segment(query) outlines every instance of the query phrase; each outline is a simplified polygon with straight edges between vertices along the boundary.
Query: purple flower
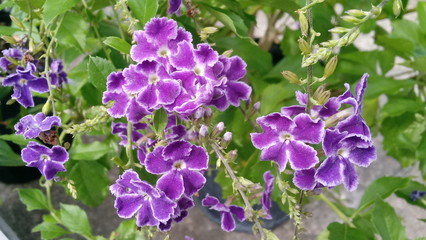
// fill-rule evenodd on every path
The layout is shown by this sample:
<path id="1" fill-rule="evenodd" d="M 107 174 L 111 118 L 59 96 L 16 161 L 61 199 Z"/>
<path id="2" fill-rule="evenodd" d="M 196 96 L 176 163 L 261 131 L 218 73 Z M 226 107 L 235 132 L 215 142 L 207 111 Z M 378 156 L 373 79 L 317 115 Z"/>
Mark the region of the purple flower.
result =
<path id="1" fill-rule="evenodd" d="M 171 0 L 167 1 L 169 2 L 168 14 L 170 15 L 177 14 L 175 15 L 180 15 L 180 7 L 182 3 L 182 0 Z"/>
<path id="2" fill-rule="evenodd" d="M 67 151 L 61 146 L 53 146 L 51 149 L 43 145 L 41 145 L 32 141 L 28 143 L 27 147 L 22 150 L 21 155 L 23 161 L 26 162 L 28 167 L 34 167 L 38 168 L 42 175 L 46 177 L 47 180 L 51 180 L 55 176 L 57 172 L 66 171 L 64 163 L 68 161 L 69 156 Z"/>
<path id="3" fill-rule="evenodd" d="M 139 104 L 136 100 L 138 96 L 137 94 L 129 94 L 124 91 L 123 87 L 125 83 L 125 79 L 122 72 L 113 72 L 108 76 L 107 83 L 107 91 L 104 92 L 102 100 L 104 104 L 108 103 L 110 101 L 115 101 L 111 108 L 108 109 L 108 113 L 114 118 L 120 118 L 126 116 L 128 120 L 134 123 L 138 122 L 145 116 L 151 113 L 144 107 Z"/>
<path id="4" fill-rule="evenodd" d="M 157 188 L 163 191 L 166 195 L 172 199 L 178 199 L 184 194 L 188 197 L 190 197 L 204 186 L 206 179 L 200 171 L 208 169 L 208 154 L 204 148 L 193 145 L 186 141 L 175 141 L 165 147 L 161 146 L 154 149 L 154 151 L 148 154 L 145 162 L 147 172 L 154 174 L 163 174 L 157 181 Z"/>
<path id="5" fill-rule="evenodd" d="M 57 126 L 61 126 L 61 120 L 59 117 L 55 116 L 50 116 L 46 117 L 43 113 L 39 112 L 35 116 L 31 115 L 27 115 L 21 118 L 17 124 L 14 127 L 16 131 L 16 134 L 20 134 L 24 136 L 25 139 L 34 138 L 38 137 L 41 132 L 47 131 L 51 129 L 53 125 Z"/>
<path id="6" fill-rule="evenodd" d="M 234 230 L 236 226 L 235 221 L 233 215 L 241 222 L 245 220 L 244 208 L 234 205 L 227 205 L 220 203 L 218 199 L 207 194 L 207 195 L 202 201 L 202 206 L 209 207 L 211 208 L 209 209 L 215 210 L 221 213 L 221 227 L 224 231 L 229 232 Z"/>
<path id="7" fill-rule="evenodd" d="M 219 70 L 218 78 L 221 79 L 221 84 L 214 89 L 214 93 L 213 98 L 210 104 L 216 106 L 219 110 L 223 111 L 231 105 L 238 107 L 240 104 L 240 100 L 248 100 L 251 94 L 252 88 L 245 83 L 238 80 L 242 79 L 246 74 L 246 64 L 241 58 L 236 56 L 228 58 L 221 56 L 220 59 L 220 64 L 216 64 L 216 68 L 221 68 L 221 71 Z"/>
<path id="8" fill-rule="evenodd" d="M 364 167 L 369 166 L 376 158 L 376 150 L 371 141 L 366 140 L 365 138 L 355 134 L 351 134 L 347 132 L 341 132 L 337 129 L 331 130 L 327 128 L 323 143 L 323 148 L 327 158 L 322 162 L 315 175 L 315 179 L 320 183 L 328 187 L 333 187 L 343 183 L 346 189 L 350 191 L 355 190 L 358 184 L 358 178 L 353 164 Z"/>
<path id="9" fill-rule="evenodd" d="M 413 202 L 418 200 L 419 199 L 423 198 L 426 194 L 426 191 L 422 191 L 417 190 L 413 191 L 410 195 L 410 197 Z"/>
<path id="10" fill-rule="evenodd" d="M 114 206 L 117 210 L 118 216 L 122 218 L 130 218 L 136 215 L 136 223 L 138 227 L 149 226 L 157 226 L 161 223 L 167 223 L 173 215 L 174 209 L 177 205 L 160 191 L 152 186 L 146 181 L 141 181 L 137 173 L 132 170 L 126 170 L 110 188 L 111 193 L 116 197 Z"/>
<path id="11" fill-rule="evenodd" d="M 176 54 L 177 48 L 177 44 L 183 41 L 192 42 L 192 38 L 191 34 L 182 28 L 177 28 L 177 23 L 173 20 L 164 17 L 162 18 L 152 18 L 145 26 L 145 31 L 135 31 L 134 38 L 137 44 L 131 47 L 131 56 L 134 61 L 139 62 L 146 60 L 157 60 L 162 63 L 166 63 L 169 56 Z"/>
<path id="12" fill-rule="evenodd" d="M 121 138 L 121 140 L 119 143 L 120 145 L 125 146 L 127 145 L 127 139 L 128 141 L 127 132 L 127 124 L 123 123 L 117 123 L 113 122 L 111 125 L 112 131 L 110 133 L 115 134 Z M 147 128 L 147 124 L 141 123 L 135 123 L 137 124 L 133 124 L 132 131 L 132 142 L 136 142 L 144 136 L 144 135 L 139 132 L 138 130 L 146 129 Z"/>
<path id="13" fill-rule="evenodd" d="M 64 69 L 63 64 L 61 60 L 53 60 L 50 67 L 51 71 L 50 72 L 50 77 L 51 83 L 52 85 L 59 86 L 68 82 L 67 75 L 63 70 Z"/>
<path id="14" fill-rule="evenodd" d="M 163 105 L 172 104 L 180 93 L 181 89 L 180 83 L 170 77 L 163 65 L 155 61 L 150 61 L 146 60 L 136 65 L 131 65 L 122 72 L 126 82 L 123 86 L 124 91 L 129 94 L 138 94 L 137 100 L 140 105 L 147 109 L 156 109 Z"/>
<path id="15" fill-rule="evenodd" d="M 338 123 L 336 127 L 338 129 L 342 132 L 347 132 L 350 134 L 355 134 L 367 140 L 371 141 L 371 136 L 369 128 L 366 123 L 362 116 L 362 102 L 365 92 L 367 85 L 367 81 L 369 76 L 368 74 L 364 74 L 359 82 L 356 87 L 356 94 L 354 97 L 351 92 L 349 84 L 345 84 L 346 89 L 347 89 L 345 93 L 339 96 L 339 101 L 343 104 L 348 104 L 352 105 L 354 110 L 354 114 L 346 119 Z"/>
<path id="16" fill-rule="evenodd" d="M 3 86 L 14 86 L 14 93 L 12 94 L 12 98 L 16 99 L 20 104 L 26 108 L 29 107 L 34 107 L 34 102 L 32 97 L 31 90 L 36 92 L 43 93 L 49 91 L 47 80 L 43 78 L 35 76 L 34 73 L 36 70 L 36 66 L 32 63 L 28 62 L 26 68 L 18 66 L 15 74 L 8 75 L 3 81 Z"/>
<path id="17" fill-rule="evenodd" d="M 316 169 L 315 168 L 311 168 L 309 169 L 295 171 L 293 179 L 293 184 L 294 182 L 295 186 L 302 190 L 314 190 L 312 189 L 323 187 L 323 185 L 318 183 L 315 178 Z"/>
<path id="18" fill-rule="evenodd" d="M 251 133 L 252 142 L 255 147 L 262 150 L 261 156 L 261 160 L 272 160 L 278 163 L 281 173 L 285 168 L 288 160 L 292 169 L 296 170 L 300 170 L 312 168 L 319 161 L 316 150 L 305 143 L 317 144 L 322 141 L 324 134 L 324 122 L 318 119 L 313 121 L 308 114 L 303 113 L 296 116 L 294 120 L 280 113 L 273 113 L 259 118 L 258 117 L 257 121 L 263 129 L 263 133 Z"/>
<path id="19" fill-rule="evenodd" d="M 16 61 L 20 61 L 23 57 L 24 54 L 23 53 L 21 49 L 15 48 L 10 48 L 2 51 L 3 57 L 0 58 L 0 68 L 5 72 L 7 72 L 9 65 L 12 64 L 7 58 L 7 57 L 15 59 Z"/>
<path id="20" fill-rule="evenodd" d="M 164 223 L 160 223 L 159 228 L 159 229 L 163 231 L 167 231 L 171 229 L 171 225 L 173 221 L 177 223 L 182 221 L 187 215 L 188 217 L 188 209 L 189 209 L 195 206 L 193 199 L 185 196 L 183 196 L 178 200 L 176 201 L 177 205 L 174 210 L 173 216 L 171 218 L 168 222 Z"/>
<path id="21" fill-rule="evenodd" d="M 261 201 L 262 209 L 266 214 L 265 219 L 272 219 L 272 217 L 270 214 L 270 209 L 272 205 L 271 199 L 271 195 L 274 188 L 274 183 L 275 177 L 270 173 L 272 172 L 268 171 L 263 174 L 263 178 L 265 182 L 265 185 L 264 190 L 262 194 Z"/>

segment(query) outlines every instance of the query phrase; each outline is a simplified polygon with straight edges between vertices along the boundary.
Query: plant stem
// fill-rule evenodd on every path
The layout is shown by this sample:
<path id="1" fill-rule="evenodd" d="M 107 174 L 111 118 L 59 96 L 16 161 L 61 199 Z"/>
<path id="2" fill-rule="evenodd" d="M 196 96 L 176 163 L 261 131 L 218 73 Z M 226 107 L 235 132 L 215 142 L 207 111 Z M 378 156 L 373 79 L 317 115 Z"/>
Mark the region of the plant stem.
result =
<path id="1" fill-rule="evenodd" d="M 299 199 L 299 204 L 298 202 L 299 210 L 298 208 L 299 214 L 301 216 L 303 208 L 302 205 L 303 200 L 304 196 L 304 191 L 301 191 Z M 299 236 L 298 236 L 300 232 L 300 223 L 296 223 L 295 227 L 294 238 L 295 240 L 299 239 Z"/>
<path id="2" fill-rule="evenodd" d="M 216 142 L 212 141 L 211 140 L 210 144 L 216 154 L 221 161 L 225 168 L 228 174 L 231 178 L 235 185 L 238 186 L 240 185 L 238 179 L 229 165 Z M 251 215 L 254 211 L 248 199 L 243 190 L 242 190 L 238 187 L 237 188 L 237 189 L 246 207 L 247 212 L 251 213 Z M 265 234 L 261 225 L 257 217 L 251 220 L 253 220 L 255 225 L 259 230 L 261 237 L 261 239 L 266 239 L 266 234 Z"/>
<path id="3" fill-rule="evenodd" d="M 239 108 L 243 114 L 246 120 L 251 124 L 253 128 L 256 132 L 260 132 L 261 130 L 255 122 L 253 122 L 253 121 L 248 115 L 246 111 L 240 106 L 239 107 Z"/>
<path id="4" fill-rule="evenodd" d="M 126 164 L 124 168 L 127 169 L 131 168 L 134 164 L 133 153 L 132 144 L 133 146 L 132 140 L 133 142 L 132 132 L 133 128 L 133 124 L 129 121 L 127 125 L 127 137 L 126 154 L 128 159 L 128 163 Z"/>
<path id="5" fill-rule="evenodd" d="M 30 40 L 32 36 L 33 21 L 32 14 L 32 8 L 30 0 L 27 0 L 27 1 L 29 12 L 30 25 L 29 30 L 28 40 L 30 41 Z"/>
<path id="6" fill-rule="evenodd" d="M 307 82 L 306 84 L 307 88 L 306 90 L 308 95 L 307 100 L 307 102 L 306 113 L 310 114 L 311 109 L 313 105 L 311 101 L 310 102 L 310 98 L 312 95 L 312 85 L 311 87 L 313 80 L 313 65 L 309 65 L 307 68 Z M 311 40 L 312 35 L 313 31 L 312 12 L 312 9 L 309 7 L 307 10 L 307 17 L 309 29 L 307 34 L 307 38 L 310 46 L 310 49 L 312 49 L 313 42 Z M 311 0 L 306 0 L 306 5 L 305 7 L 310 5 L 311 4 Z"/>
<path id="7" fill-rule="evenodd" d="M 350 221 L 352 220 L 346 216 L 338 207 L 323 194 L 321 194 L 320 193 L 319 198 L 327 204 L 342 220 L 351 227 L 355 228 L 354 224 Z"/>

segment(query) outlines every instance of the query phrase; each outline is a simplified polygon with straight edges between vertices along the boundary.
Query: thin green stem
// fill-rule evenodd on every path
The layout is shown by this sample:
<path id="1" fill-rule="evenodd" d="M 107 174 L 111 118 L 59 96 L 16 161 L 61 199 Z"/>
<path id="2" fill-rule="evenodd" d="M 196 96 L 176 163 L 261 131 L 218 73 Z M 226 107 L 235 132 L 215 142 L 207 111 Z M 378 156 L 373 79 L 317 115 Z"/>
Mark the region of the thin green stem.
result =
<path id="1" fill-rule="evenodd" d="M 315 0 L 307 4 L 302 8 L 296 11 L 298 12 L 308 10 L 318 3 L 322 2 L 324 1 L 322 1 Z"/>
<path id="2" fill-rule="evenodd" d="M 327 204 L 342 220 L 351 227 L 355 228 L 354 224 L 352 223 L 350 218 L 349 218 L 331 201 L 323 194 L 321 194 L 320 193 L 319 198 Z"/>
<path id="3" fill-rule="evenodd" d="M 245 118 L 251 125 L 256 132 L 260 132 L 261 130 L 258 125 L 254 122 L 253 121 L 244 109 L 240 106 L 239 107 L 239 108 L 243 114 Z"/>
<path id="4" fill-rule="evenodd" d="M 29 34 L 28 36 L 29 42 L 32 36 L 33 21 L 32 14 L 32 8 L 30 0 L 27 0 L 28 7 L 29 11 L 29 19 L 30 21 Z"/>
<path id="5" fill-rule="evenodd" d="M 134 164 L 133 153 L 133 145 L 132 141 L 133 137 L 132 138 L 133 124 L 130 122 L 128 122 L 127 127 L 127 138 L 126 153 L 128 160 L 128 161 L 124 168 L 127 169 L 131 168 Z"/>
<path id="6" fill-rule="evenodd" d="M 302 204 L 304 196 L 305 191 L 301 191 L 299 199 L 299 204 L 298 202 L 299 207 L 298 212 L 299 210 L 300 216 L 303 210 Z M 295 227 L 294 238 L 295 239 L 299 239 L 300 227 L 300 223 L 297 223 Z"/>
<path id="7" fill-rule="evenodd" d="M 312 87 L 313 77 L 313 65 L 309 65 L 307 68 L 307 84 L 306 82 L 307 89 L 306 89 L 308 96 L 307 106 L 306 109 L 306 113 L 310 114 L 310 111 L 313 105 L 310 99 L 313 93 Z M 311 8 L 307 8 L 307 17 L 309 29 L 307 34 L 307 38 L 310 46 L 310 49 L 312 49 L 314 43 L 310 40 L 312 36 L 313 32 L 312 10 Z M 306 6 L 308 6 L 311 4 L 311 0 L 306 0 Z"/>
<path id="8" fill-rule="evenodd" d="M 232 169 L 229 165 L 216 142 L 212 141 L 211 140 L 210 144 L 217 156 L 221 161 L 225 168 L 228 174 L 231 178 L 233 182 L 236 186 L 240 185 L 238 178 L 237 178 Z M 254 210 L 251 205 L 248 199 L 243 190 L 238 187 L 237 187 L 237 191 L 238 191 L 246 207 L 246 211 L 251 214 L 253 214 Z M 255 225 L 259 231 L 261 236 L 261 239 L 266 239 L 266 234 L 265 234 L 261 225 L 260 222 L 257 217 L 255 217 L 251 220 L 253 220 Z"/>

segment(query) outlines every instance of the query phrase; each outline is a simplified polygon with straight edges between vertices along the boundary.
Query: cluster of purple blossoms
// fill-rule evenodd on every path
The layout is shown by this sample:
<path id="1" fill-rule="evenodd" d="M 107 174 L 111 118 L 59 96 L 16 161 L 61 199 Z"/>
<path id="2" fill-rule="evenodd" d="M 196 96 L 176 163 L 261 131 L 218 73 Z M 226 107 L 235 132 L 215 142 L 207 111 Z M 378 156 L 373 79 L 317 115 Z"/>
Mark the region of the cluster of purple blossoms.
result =
<path id="1" fill-rule="evenodd" d="M 221 56 L 207 44 L 199 44 L 194 48 L 191 34 L 177 25 L 176 21 L 165 18 L 153 18 L 145 26 L 145 30 L 133 33 L 136 44 L 131 47 L 131 57 L 136 63 L 118 72 L 111 73 L 107 80 L 107 89 L 103 95 L 103 103 L 114 102 L 107 112 L 114 118 L 126 117 L 132 123 L 132 147 L 138 151 L 138 159 L 149 173 L 160 176 L 154 186 L 139 179 L 138 174 L 130 170 L 126 171 L 111 188 L 111 192 L 117 197 L 115 204 L 119 216 L 125 218 L 136 216 L 138 226 L 156 226 L 163 231 L 169 230 L 173 221 L 178 223 L 188 214 L 187 210 L 194 206 L 193 197 L 204 185 L 206 180 L 202 173 L 208 168 L 208 154 L 204 148 L 191 144 L 187 140 L 197 139 L 197 133 L 187 131 L 185 126 L 177 124 L 178 120 L 198 119 L 212 114 L 209 106 L 214 106 L 222 112 L 231 105 L 240 106 L 240 100 L 248 100 L 252 89 L 240 80 L 246 75 L 246 64 L 241 58 Z M 150 123 L 149 118 L 145 118 L 144 123 L 140 123 L 144 117 L 151 114 L 163 107 L 170 116 L 162 140 L 156 139 L 145 123 Z M 127 123 L 113 123 L 112 132 L 121 138 L 120 145 L 126 146 L 129 139 L 127 133 Z M 182 1 L 170 1 L 170 13 L 176 13 Z M 237 218 L 244 220 L 244 211 L 239 211 Z M 154 206 L 159 205 L 163 209 L 159 214 Z M 231 229 L 231 225 L 227 224 L 227 230 Z"/>
<path id="2" fill-rule="evenodd" d="M 252 89 L 245 83 L 240 81 L 246 74 L 246 65 L 242 58 L 221 56 L 207 44 L 198 44 L 196 49 L 192 46 L 192 35 L 182 28 L 178 27 L 176 21 L 165 18 L 153 18 L 145 27 L 144 31 L 135 31 L 134 38 L 137 44 L 132 47 L 131 52 L 132 59 L 137 62 L 120 72 L 114 72 L 109 75 L 107 82 L 107 90 L 103 96 L 103 103 L 114 101 L 113 105 L 108 111 L 112 117 L 119 118 L 126 116 L 129 121 L 137 123 L 145 116 L 162 107 L 170 113 L 175 112 L 181 117 L 187 117 L 193 114 L 200 108 L 204 106 L 215 106 L 222 111 L 231 105 L 240 106 L 240 100 L 248 100 Z"/>
<path id="3" fill-rule="evenodd" d="M 68 160 L 69 157 L 66 149 L 58 145 L 49 148 L 34 141 L 30 141 L 27 147 L 22 150 L 21 155 L 23 161 L 26 162 L 28 167 L 36 167 L 47 180 L 53 179 L 57 172 L 66 171 L 64 165 Z M 61 126 L 61 119 L 56 116 L 50 116 L 46 117 L 43 113 L 37 113 L 35 116 L 31 115 L 24 116 L 15 126 L 16 134 L 22 135 L 27 139 L 33 139 L 39 137 L 41 133 L 45 133 L 51 130 L 52 126 Z"/>
<path id="4" fill-rule="evenodd" d="M 179 222 L 188 215 L 187 209 L 194 207 L 192 196 L 204 186 L 206 180 L 202 173 L 208 166 L 208 155 L 204 148 L 193 145 L 186 141 L 181 140 L 172 142 L 166 146 L 157 147 L 147 155 L 144 163 L 148 172 L 152 174 L 161 175 L 157 181 L 155 187 L 144 181 L 140 180 L 136 172 L 132 170 L 127 170 L 110 189 L 112 194 L 116 196 L 115 206 L 120 217 L 129 218 L 136 215 L 138 226 L 157 226 L 160 230 L 165 231 L 170 230 L 172 222 Z"/>
<path id="5" fill-rule="evenodd" d="M 4 86 L 13 86 L 13 92 L 12 97 L 25 108 L 34 107 L 34 101 L 32 95 L 32 91 L 40 93 L 44 93 L 49 91 L 49 88 L 46 76 L 38 76 L 40 75 L 37 71 L 38 60 L 27 61 L 25 66 L 17 65 L 15 70 L 10 66 L 15 66 L 11 61 L 13 60 L 20 63 L 24 55 L 21 49 L 17 48 L 11 48 L 2 51 L 3 55 L 0 59 L 0 68 L 5 72 L 13 72 L 5 77 L 1 84 Z M 58 86 L 64 83 L 67 83 L 67 75 L 63 70 L 63 65 L 61 60 L 53 60 L 51 66 L 51 71 L 48 73 L 51 79 L 51 84 L 54 86 Z"/>
<path id="6" fill-rule="evenodd" d="M 281 113 L 274 113 L 258 118 L 257 121 L 263 131 L 262 133 L 252 133 L 252 142 L 255 147 L 262 150 L 261 160 L 271 160 L 277 163 L 281 172 L 285 169 L 288 161 L 295 172 L 293 181 L 298 188 L 305 190 L 311 190 L 322 187 L 334 187 L 342 183 L 350 191 L 355 190 L 358 184 L 358 179 L 354 165 L 365 167 L 369 166 L 376 158 L 376 150 L 371 139 L 371 135 L 368 127 L 361 115 L 363 95 L 367 86 L 368 74 L 365 74 L 357 85 L 355 97 L 351 92 L 349 84 L 345 84 L 346 90 L 341 96 L 331 98 L 322 106 L 314 106 L 309 114 L 305 113 L 308 97 L 305 93 L 295 92 L 300 105 L 291 106 L 282 108 Z M 351 104 L 351 113 L 342 120 L 335 117 L 347 109 L 341 110 L 343 104 Z M 325 160 L 320 163 L 317 150 L 312 145 L 321 144 L 325 155 Z"/>

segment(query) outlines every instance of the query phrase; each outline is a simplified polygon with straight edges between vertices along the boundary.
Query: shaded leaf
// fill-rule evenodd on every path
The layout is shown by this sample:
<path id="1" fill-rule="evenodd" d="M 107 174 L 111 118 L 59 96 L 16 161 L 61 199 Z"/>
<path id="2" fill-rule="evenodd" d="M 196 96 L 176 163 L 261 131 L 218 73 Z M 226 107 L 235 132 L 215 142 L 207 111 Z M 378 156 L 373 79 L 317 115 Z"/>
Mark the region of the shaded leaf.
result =
<path id="1" fill-rule="evenodd" d="M 379 197 L 376 201 L 374 210 L 372 216 L 372 222 L 383 240 L 403 240 L 407 239 L 405 233 L 405 229 L 401 222 L 401 220 L 392 207 L 387 203 L 382 200 Z"/>
<path id="2" fill-rule="evenodd" d="M 156 110 L 154 114 L 153 122 L 154 124 L 154 128 L 157 134 L 162 134 L 164 130 L 167 125 L 168 120 L 168 116 L 166 110 L 163 108 L 159 108 L 161 109 Z"/>
<path id="3" fill-rule="evenodd" d="M 91 161 L 78 161 L 72 168 L 70 172 L 70 178 L 74 181 L 77 192 L 77 196 L 79 200 L 86 204 L 90 206 L 96 206 L 102 203 L 106 197 L 108 192 L 109 183 L 109 179 L 107 175 L 107 171 L 102 165 L 97 162 Z"/>
<path id="4" fill-rule="evenodd" d="M 381 177 L 369 185 L 365 191 L 360 203 L 359 208 L 364 209 L 370 205 L 373 204 L 376 199 L 377 198 L 385 199 L 393 193 L 399 189 L 406 187 L 409 182 L 409 178 L 393 177 Z"/>
<path id="5" fill-rule="evenodd" d="M 69 152 L 70 156 L 70 159 L 77 160 L 86 160 L 90 161 L 97 160 L 106 154 L 111 151 L 111 149 L 108 144 L 106 144 L 102 142 L 97 141 L 89 144 L 84 144 L 80 143 L 73 146 Z"/>
<path id="6" fill-rule="evenodd" d="M 60 206 L 60 217 L 64 226 L 70 230 L 72 232 L 73 232 L 88 236 L 92 236 L 90 223 L 89 222 L 86 214 L 84 210 L 83 210 L 78 206 L 74 205 L 62 204 Z"/>
<path id="7" fill-rule="evenodd" d="M 98 57 L 94 57 L 90 56 L 89 62 L 87 66 L 87 69 L 89 73 L 89 82 L 91 82 L 95 87 L 101 91 L 105 91 L 106 89 L 106 83 L 108 75 L 112 72 L 116 70 L 112 63 L 105 59 Z"/>
<path id="8" fill-rule="evenodd" d="M 61 236 L 66 234 L 70 234 L 71 233 L 54 223 L 48 222 L 44 222 L 36 226 L 31 230 L 34 232 L 41 232 L 41 235 L 42 239 L 53 239 Z"/>
<path id="9" fill-rule="evenodd" d="M 20 155 L 16 154 L 5 141 L 1 140 L 0 141 L 0 166 L 22 166 L 26 164 L 26 163 L 22 161 Z"/>
<path id="10" fill-rule="evenodd" d="M 130 54 L 131 45 L 129 43 L 122 39 L 117 37 L 107 37 L 104 41 L 105 44 L 125 54 Z"/>
<path id="11" fill-rule="evenodd" d="M 10 141 L 21 146 L 25 146 L 32 140 L 28 139 L 25 139 L 22 135 L 12 134 L 9 134 L 5 135 L 0 135 L 0 139 L 8 141 Z"/>
<path id="12" fill-rule="evenodd" d="M 328 239 L 332 240 L 336 239 L 343 240 L 367 240 L 372 239 L 368 237 L 370 236 L 366 236 L 362 230 L 349 227 L 347 224 L 343 224 L 335 222 L 333 222 L 327 226 L 327 231 L 328 229 L 329 233 Z"/>
<path id="13" fill-rule="evenodd" d="M 54 18 L 63 13 L 69 10 L 75 6 L 79 1 L 77 0 L 63 0 L 59 1 L 55 0 L 46 0 L 43 6 L 43 19 L 46 26 L 48 26 Z"/>
<path id="14" fill-rule="evenodd" d="M 68 12 L 64 17 L 62 24 L 59 29 L 57 35 L 59 45 L 64 45 L 68 47 L 72 47 L 76 50 L 80 51 L 82 53 L 85 51 L 87 31 L 86 32 L 87 27 L 83 17 L 76 13 Z"/>
<path id="15" fill-rule="evenodd" d="M 47 210 L 49 209 L 47 200 L 44 194 L 41 190 L 37 189 L 19 189 L 19 197 L 22 203 L 26 205 L 28 211 L 29 211 L 37 209 L 43 209 Z"/>
<path id="16" fill-rule="evenodd" d="M 127 2 L 134 16 L 138 19 L 142 26 L 155 16 L 158 8 L 158 1 L 156 0 L 127 0 Z"/>

